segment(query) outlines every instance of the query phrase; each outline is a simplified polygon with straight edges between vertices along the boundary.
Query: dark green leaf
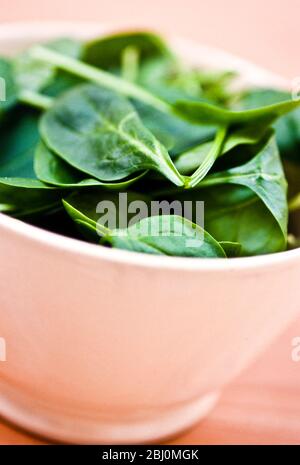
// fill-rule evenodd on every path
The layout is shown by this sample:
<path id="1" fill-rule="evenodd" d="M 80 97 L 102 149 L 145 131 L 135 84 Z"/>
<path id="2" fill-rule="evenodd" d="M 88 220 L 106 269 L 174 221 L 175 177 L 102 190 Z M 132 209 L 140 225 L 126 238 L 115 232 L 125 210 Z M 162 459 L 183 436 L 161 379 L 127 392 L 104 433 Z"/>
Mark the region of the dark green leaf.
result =
<path id="1" fill-rule="evenodd" d="M 91 188 L 91 189 L 76 192 L 68 196 L 64 201 L 64 205 L 71 217 L 75 220 L 81 220 L 91 224 L 94 228 L 101 217 L 100 212 L 97 212 L 97 207 L 100 202 L 105 202 L 105 205 L 110 206 L 116 213 L 116 225 L 110 229 L 125 227 L 135 218 L 138 213 L 135 210 L 131 213 L 127 211 L 128 204 L 137 201 L 142 201 L 148 209 L 150 202 L 150 198 L 145 194 L 128 191 L 126 192 L 108 192 L 98 188 Z M 120 194 L 125 194 L 126 198 L 120 198 Z"/>
<path id="2" fill-rule="evenodd" d="M 226 241 L 237 242 L 241 244 L 241 256 L 265 254 L 278 252 L 286 249 L 286 239 L 283 234 L 278 222 L 258 196 L 247 187 L 235 185 L 228 185 L 224 184 L 210 189 L 203 189 L 203 192 L 198 192 L 197 199 L 204 201 L 205 209 L 205 227 L 218 241 Z"/>
<path id="3" fill-rule="evenodd" d="M 116 34 L 100 38 L 86 44 L 83 51 L 83 61 L 94 66 L 107 70 L 116 72 L 120 72 L 122 61 L 122 54 L 127 47 L 133 47 L 138 50 L 140 62 L 158 57 L 172 58 L 172 54 L 160 37 L 152 33 L 144 32 L 124 32 L 122 33 Z"/>
<path id="4" fill-rule="evenodd" d="M 207 177 L 202 184 L 204 186 L 215 186 L 221 184 L 239 184 L 250 188 L 263 202 L 275 218 L 280 227 L 285 241 L 287 236 L 287 222 L 288 218 L 287 197 L 287 183 L 284 174 L 277 146 L 273 137 L 253 159 L 244 165 L 230 169 L 224 172 L 214 174 Z"/>
<path id="5" fill-rule="evenodd" d="M 144 127 L 132 105 L 124 98 L 112 91 L 94 85 L 86 84 L 76 88 L 57 100 L 53 106 L 43 115 L 40 126 L 43 139 L 48 147 L 72 166 L 102 181 L 115 181 L 123 179 L 142 170 L 151 169 L 158 171 L 177 185 L 182 185 L 183 181 L 172 162 L 167 151 L 149 131 Z"/>
<path id="6" fill-rule="evenodd" d="M 221 156 L 227 153 L 231 150 L 240 145 L 253 145 L 258 143 L 266 134 L 268 130 L 264 125 L 258 124 L 260 125 L 249 125 L 243 128 L 231 130 L 228 135 L 223 146 Z M 198 168 L 212 148 L 214 143 L 213 141 L 208 141 L 196 146 L 192 149 L 182 153 L 174 161 L 176 167 L 181 174 L 188 175 Z"/>
<path id="7" fill-rule="evenodd" d="M 292 111 L 300 106 L 300 100 L 288 100 L 259 108 L 246 110 L 236 110 L 238 111 L 229 110 L 203 102 L 183 101 L 179 101 L 174 104 L 174 109 L 183 117 L 191 121 L 205 124 L 226 125 L 242 125 L 252 123 L 270 124 L 276 121 L 280 117 Z"/>
<path id="8" fill-rule="evenodd" d="M 279 119 L 275 124 L 276 137 L 280 152 L 283 158 L 293 160 L 300 163 L 300 109 L 297 109 L 292 112 Z M 249 109 L 259 106 L 268 105 L 288 100 L 290 97 L 290 93 L 283 91 L 272 89 L 253 89 L 255 90 L 250 90 L 244 95 L 239 104 L 242 108 Z"/>
<path id="9" fill-rule="evenodd" d="M 227 257 L 230 258 L 239 257 L 241 253 L 242 247 L 240 243 L 234 242 L 225 241 L 221 241 L 220 244 L 224 250 L 226 254 Z"/>
<path id="10" fill-rule="evenodd" d="M 0 203 L 9 204 L 14 216 L 18 216 L 30 214 L 36 211 L 46 210 L 53 206 L 55 202 L 59 201 L 59 194 L 56 189 L 52 189 L 47 186 L 36 179 L 33 168 L 33 157 L 36 145 L 39 139 L 38 126 L 38 115 L 34 110 L 17 107 L 12 112 L 9 119 L 1 123 L 0 129 Z"/>
<path id="11" fill-rule="evenodd" d="M 140 179 L 145 174 L 143 173 L 138 176 L 121 182 L 109 183 L 110 182 L 104 183 L 95 179 L 87 179 L 86 175 L 69 165 L 62 159 L 57 156 L 50 150 L 46 146 L 43 142 L 40 142 L 35 152 L 34 163 L 34 167 L 35 173 L 38 179 L 44 182 L 55 186 L 67 188 L 97 186 L 101 186 L 105 189 L 118 190 L 126 189 L 132 184 Z"/>
<path id="12" fill-rule="evenodd" d="M 257 155 L 244 165 L 207 176 L 195 189 L 184 193 L 173 193 L 172 196 L 183 200 L 204 201 L 205 213 L 205 227 L 218 241 L 227 241 L 241 243 L 241 255 L 254 255 L 281 251 L 286 248 L 287 234 L 287 212 L 286 183 L 277 148 L 272 138 L 267 144 L 263 146 Z"/>
<path id="13" fill-rule="evenodd" d="M 0 202 L 5 204 L 9 202 L 11 216 L 20 217 L 27 216 L 46 211 L 54 208 L 58 206 L 60 201 L 60 193 L 54 188 L 49 187 L 35 179 L 21 178 L 2 178 L 0 180 Z"/>
<path id="14" fill-rule="evenodd" d="M 170 152 L 172 156 L 175 156 L 186 150 L 214 137 L 215 131 L 215 127 L 211 126 L 195 124 L 184 120 L 174 114 L 167 114 L 156 109 L 139 101 L 134 100 L 133 103 L 143 123 Z"/>
<path id="15" fill-rule="evenodd" d="M 33 167 L 33 154 L 37 143 L 39 139 L 38 124 L 39 114 L 33 110 L 18 106 L 11 112 L 10 117 L 0 124 L 0 177 L 14 177 L 35 178 Z"/>

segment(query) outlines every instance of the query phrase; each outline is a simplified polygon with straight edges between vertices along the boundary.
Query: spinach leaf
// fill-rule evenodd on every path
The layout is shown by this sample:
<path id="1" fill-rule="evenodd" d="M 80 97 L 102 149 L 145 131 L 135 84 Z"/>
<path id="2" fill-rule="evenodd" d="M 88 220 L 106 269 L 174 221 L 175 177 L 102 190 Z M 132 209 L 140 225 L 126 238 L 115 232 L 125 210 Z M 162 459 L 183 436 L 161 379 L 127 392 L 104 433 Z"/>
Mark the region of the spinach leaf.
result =
<path id="1" fill-rule="evenodd" d="M 136 33 L 124 33 L 102 38 L 87 44 L 83 53 L 83 60 L 90 64 L 122 75 L 123 78 L 128 79 L 128 74 L 133 74 L 131 62 L 129 72 L 124 72 L 124 58 L 134 50 L 138 55 L 138 69 L 135 73 L 135 79 L 131 75 L 130 81 L 135 81 L 141 86 L 164 99 L 170 101 L 189 96 L 182 86 L 176 85 L 174 75 L 181 67 L 164 42 L 158 36 L 143 32 Z M 167 114 L 134 98 L 133 103 L 146 127 L 156 136 L 158 140 L 175 154 L 179 153 L 206 139 L 214 134 L 214 128 L 196 125 L 183 120 L 174 114 Z"/>
<path id="2" fill-rule="evenodd" d="M 234 129 L 228 132 L 228 134 L 223 145 L 222 152 L 220 155 L 224 155 L 239 145 L 254 145 L 259 143 L 267 133 L 269 130 L 266 126 L 259 124 L 260 125 L 253 124 L 255 125 L 249 125 L 240 129 Z M 184 175 L 189 175 L 201 165 L 207 155 L 212 149 L 214 142 L 212 141 L 208 141 L 194 147 L 192 149 L 182 153 L 174 160 L 174 163 L 180 173 Z"/>
<path id="3" fill-rule="evenodd" d="M 92 66 L 50 50 L 44 47 L 36 46 L 30 52 L 32 57 L 50 63 L 59 68 L 84 79 L 88 80 L 132 98 L 139 100 L 167 114 L 176 114 L 192 122 L 201 123 L 208 125 L 244 125 L 252 122 L 270 124 L 280 117 L 300 106 L 300 100 L 296 101 L 292 100 L 277 103 L 260 108 L 238 111 L 228 110 L 206 102 L 187 100 L 181 100 L 171 104 L 156 96 L 142 87 L 106 72 Z"/>
<path id="4" fill-rule="evenodd" d="M 214 73 L 188 67 L 179 60 L 167 60 L 161 57 L 150 59 L 140 67 L 138 76 L 137 83 L 169 102 L 175 102 L 180 99 L 200 100 L 223 104 L 229 104 L 231 95 L 228 87 L 236 73 L 228 72 Z"/>
<path id="5" fill-rule="evenodd" d="M 138 217 L 144 218 L 148 216 L 147 212 L 143 215 L 139 212 L 139 208 L 127 211 L 127 205 L 137 201 L 142 201 L 147 208 L 149 207 L 151 199 L 149 196 L 143 193 L 130 191 L 109 191 L 105 192 L 101 189 L 94 187 L 87 190 L 73 193 L 64 200 L 65 206 L 67 205 L 69 210 L 68 211 L 73 218 L 74 219 L 80 219 L 95 226 L 101 215 L 97 207 L 99 203 L 104 201 L 105 211 L 101 212 L 105 215 L 107 205 L 111 206 L 116 213 L 115 221 L 115 225 L 108 225 L 111 229 L 127 227 L 129 223 L 133 223 L 134 219 L 139 215 Z M 126 197 L 126 205 L 123 206 L 124 198 L 120 199 L 120 194 L 125 195 Z"/>
<path id="6" fill-rule="evenodd" d="M 287 236 L 287 222 L 288 218 L 287 197 L 287 185 L 279 154 L 275 140 L 272 138 L 254 158 L 244 165 L 230 169 L 224 172 L 213 174 L 207 177 L 203 182 L 202 186 L 213 186 L 230 183 L 243 185 L 251 189 L 263 202 L 270 211 L 278 223 L 285 240 Z"/>
<path id="7" fill-rule="evenodd" d="M 32 57 L 27 53 L 25 53 L 15 58 L 14 63 L 14 72 L 16 77 L 16 81 L 19 89 L 24 90 L 24 89 L 37 91 L 43 89 L 54 77 L 54 68 L 51 64 L 30 58 Z"/>
<path id="8" fill-rule="evenodd" d="M 195 89 L 191 74 L 187 74 L 184 70 L 182 63 L 177 60 L 166 60 L 165 57 L 160 57 L 149 60 L 140 67 L 140 68 L 136 83 L 171 104 L 179 99 L 187 99 L 198 100 L 203 97 L 199 88 Z"/>
<path id="9" fill-rule="evenodd" d="M 135 177 L 121 182 L 109 183 L 110 182 L 104 183 L 95 179 L 87 179 L 85 174 L 77 170 L 56 155 L 50 150 L 46 146 L 43 142 L 40 142 L 37 147 L 34 158 L 34 168 L 37 178 L 41 181 L 55 186 L 67 188 L 75 188 L 97 186 L 101 186 L 105 189 L 120 190 L 128 188 L 129 186 L 143 177 L 145 173 L 143 173 Z"/>
<path id="10" fill-rule="evenodd" d="M 279 148 L 281 154 L 284 158 L 300 162 L 300 109 L 296 109 L 278 120 L 275 124 L 276 138 Z M 239 106 L 246 109 L 249 109 L 264 105 L 269 105 L 288 100 L 291 95 L 287 92 L 274 89 L 251 89 L 245 93 L 239 102 Z"/>
<path id="11" fill-rule="evenodd" d="M 172 107 L 167 103 L 136 84 L 125 80 L 119 77 L 73 58 L 64 56 L 60 53 L 50 50 L 45 47 L 35 46 L 30 51 L 31 57 L 51 64 L 55 67 L 82 79 L 89 81 L 126 96 L 142 101 L 146 104 L 150 105 L 159 110 L 168 114 L 172 111 Z"/>
<path id="12" fill-rule="evenodd" d="M 230 258 L 232 258 L 239 257 L 241 254 L 242 247 L 240 243 L 234 242 L 224 241 L 220 241 L 219 243 L 222 247 L 225 252 L 227 257 Z"/>
<path id="13" fill-rule="evenodd" d="M 223 88 L 227 79 L 229 80 L 229 73 L 224 73 L 220 75 L 209 76 L 209 75 L 194 69 L 187 69 L 187 67 L 178 61 L 168 61 L 161 58 L 157 58 L 148 61 L 140 70 L 138 84 L 144 87 L 155 95 L 171 104 L 179 100 L 185 99 L 206 101 L 214 94 L 216 99 L 219 92 L 221 95 L 221 87 Z M 175 156 L 186 150 L 214 137 L 216 130 L 214 126 L 189 122 L 177 116 L 171 107 L 168 113 L 160 111 L 146 104 L 142 101 L 135 100 L 135 104 L 144 123 L 171 151 L 171 155 Z"/>
<path id="14" fill-rule="evenodd" d="M 83 79 L 77 77 L 65 71 L 56 68 L 55 73 L 53 78 L 43 89 L 43 93 L 51 97 L 56 97 L 64 92 L 81 83 L 84 82 Z M 55 50 L 65 55 L 74 59 L 80 59 L 82 54 L 83 48 L 83 44 L 79 42 L 72 39 L 59 39 L 59 40 L 51 42 L 48 46 L 51 50 Z"/>
<path id="15" fill-rule="evenodd" d="M 43 140 L 48 147 L 72 166 L 102 181 L 115 181 L 123 179 L 134 173 L 148 169 L 159 171 L 176 185 L 184 185 L 183 179 L 174 166 L 167 151 L 149 131 L 144 127 L 132 105 L 124 98 L 112 91 L 89 84 L 84 84 L 67 93 L 61 98 L 42 116 L 40 128 Z"/>
<path id="16" fill-rule="evenodd" d="M 18 106 L 11 111 L 9 116 L 6 120 L 1 122 L 0 127 L 0 177 L 14 177 L 35 178 L 33 167 L 33 153 L 36 145 L 39 139 L 38 124 L 39 115 L 35 110 Z"/>
<path id="17" fill-rule="evenodd" d="M 113 247 L 132 251 L 162 255 L 189 257 L 203 257 L 205 258 L 226 257 L 224 250 L 218 242 L 209 234 L 197 225 L 182 217 L 169 215 L 163 215 L 146 218 L 124 230 L 116 230 L 106 234 L 101 242 L 108 243 Z"/>
<path id="18" fill-rule="evenodd" d="M 208 176 L 198 185 L 196 189 L 177 194 L 176 198 L 183 200 L 200 200 L 205 202 L 205 227 L 217 240 L 224 241 L 237 242 L 241 244 L 241 255 L 253 255 L 281 251 L 286 248 L 287 236 L 287 215 L 286 182 L 279 155 L 275 142 L 272 138 L 266 143 L 255 157 L 245 164 L 225 171 L 212 174 Z"/>
<path id="19" fill-rule="evenodd" d="M 33 58 L 30 53 L 30 49 L 17 56 L 13 61 L 13 67 L 17 85 L 21 92 L 24 90 L 38 91 L 44 89 L 57 79 L 57 72 L 56 68 L 53 64 Z M 63 39 L 58 39 L 48 43 L 44 46 L 49 49 L 70 57 L 76 59 L 80 57 L 81 53 L 81 43 L 71 39 L 65 38 Z"/>
<path id="20" fill-rule="evenodd" d="M 271 124 L 284 115 L 294 110 L 300 106 L 300 100 L 288 100 L 258 108 L 246 110 L 229 110 L 205 102 L 185 101 L 179 101 L 174 104 L 174 108 L 178 114 L 190 121 L 206 124 L 225 125 L 243 125 L 251 123 Z"/>
<path id="21" fill-rule="evenodd" d="M 60 203 L 60 193 L 54 188 L 52 188 L 35 179 L 23 178 L 18 178 L 0 177 L 0 203 L 2 204 L 9 205 L 9 212 L 12 216 L 19 217 L 24 217 L 50 210 L 57 207 Z"/>
<path id="22" fill-rule="evenodd" d="M 167 114 L 140 100 L 134 99 L 133 103 L 146 127 L 171 151 L 171 155 L 176 155 L 205 140 L 214 136 L 215 132 L 215 128 L 211 126 L 195 124 L 184 120 L 170 110 Z M 140 66 L 138 75 L 136 79 L 137 84 L 141 86 L 160 98 L 170 103 L 174 102 L 180 98 L 203 98 L 201 85 L 196 82 L 196 86 L 192 75 L 188 74 L 180 63 L 175 60 L 168 60 L 164 57 L 149 59 Z"/>
<path id="23" fill-rule="evenodd" d="M 142 102 L 137 100 L 133 100 L 133 104 L 137 111 L 143 123 L 155 136 L 170 152 L 172 158 L 190 148 L 212 138 L 216 132 L 214 126 L 201 125 L 189 122 L 182 119 L 176 115 L 171 113 L 168 114 Z"/>
<path id="24" fill-rule="evenodd" d="M 83 51 L 83 61 L 91 65 L 114 72 L 120 73 L 122 62 L 122 55 L 127 48 L 134 48 L 138 53 L 140 63 L 143 64 L 145 61 L 159 57 L 163 57 L 169 59 L 173 59 L 173 56 L 167 46 L 160 37 L 152 33 L 146 32 L 125 32 L 116 34 L 100 38 L 86 44 Z"/>
<path id="25" fill-rule="evenodd" d="M 161 99 L 150 93 L 145 89 L 132 83 L 86 64 L 54 52 L 48 49 L 40 47 L 35 47 L 29 52 L 33 57 L 51 64 L 56 67 L 60 68 L 60 72 L 59 79 L 55 79 L 52 84 L 45 89 L 46 94 L 52 96 L 57 96 L 58 94 L 79 83 L 83 80 L 88 80 L 133 98 L 133 103 L 146 127 L 157 137 L 159 141 L 169 149 L 172 150 L 172 154 L 176 154 L 206 139 L 214 134 L 215 129 L 211 127 L 201 126 L 187 122 L 180 118 L 172 111 L 172 107 Z M 25 101 L 30 104 L 30 97 Z M 34 103 L 34 96 L 31 96 Z"/>
<path id="26" fill-rule="evenodd" d="M 102 236 L 101 243 L 111 245 L 112 247 L 139 252 L 162 255 L 197 257 L 226 257 L 224 250 L 218 242 L 203 229 L 184 218 L 174 215 L 167 215 L 147 217 L 137 222 L 126 228 L 111 230 L 95 220 L 95 208 L 93 207 L 91 212 L 90 206 L 95 204 L 94 199 L 90 205 L 86 202 L 81 201 L 81 207 L 85 207 L 84 211 L 78 210 L 78 198 L 74 201 L 74 197 L 67 200 L 64 201 L 64 206 L 69 214 L 79 226 L 84 228 L 91 234 Z"/>
<path id="27" fill-rule="evenodd" d="M 22 107 L 17 107 L 10 113 L 10 118 L 5 120 L 0 126 L 0 203 L 9 204 L 11 212 L 14 216 L 20 216 L 52 208 L 55 203 L 59 202 L 59 192 L 55 189 L 53 189 L 37 180 L 33 168 L 33 156 L 36 144 L 39 139 L 38 126 L 38 113 L 30 109 Z"/>
<path id="28" fill-rule="evenodd" d="M 205 209 L 205 229 L 219 241 L 227 241 L 236 242 L 241 244 L 240 256 L 247 256 L 272 253 L 282 251 L 286 249 L 286 239 L 277 221 L 270 211 L 258 196 L 247 187 L 240 185 L 232 185 L 226 184 L 204 189 L 194 193 L 194 198 L 204 201 Z"/>
<path id="29" fill-rule="evenodd" d="M 215 70 L 211 71 L 200 69 L 193 69 L 180 74 L 176 77 L 176 81 L 185 88 L 188 83 L 188 91 L 197 98 L 200 92 L 202 97 L 214 103 L 226 106 L 230 104 L 235 95 L 231 89 L 231 84 L 238 74 L 233 71 L 223 71 L 219 72 Z"/>

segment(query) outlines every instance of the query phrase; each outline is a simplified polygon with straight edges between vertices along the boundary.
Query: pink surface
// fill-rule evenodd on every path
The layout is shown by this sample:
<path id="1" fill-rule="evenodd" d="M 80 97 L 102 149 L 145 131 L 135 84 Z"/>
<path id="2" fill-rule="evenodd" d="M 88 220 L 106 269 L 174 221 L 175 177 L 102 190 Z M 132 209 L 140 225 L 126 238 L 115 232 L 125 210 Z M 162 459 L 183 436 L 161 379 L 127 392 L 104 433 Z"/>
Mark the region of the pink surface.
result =
<path id="1" fill-rule="evenodd" d="M 290 78 L 300 75 L 299 60 L 299 26 L 300 4 L 299 0 L 254 0 L 250 1 L 230 0 L 187 0 L 183 1 L 175 0 L 154 0 L 150 1 L 132 0 L 113 0 L 109 2 L 102 0 L 87 0 L 83 2 L 71 0 L 53 0 L 49 2 L 34 0 L 14 0 L 10 2 L 0 1 L 0 21 L 61 19 L 68 20 L 98 20 L 102 23 L 106 22 L 120 25 L 147 26 L 190 38 L 231 51 Z"/>

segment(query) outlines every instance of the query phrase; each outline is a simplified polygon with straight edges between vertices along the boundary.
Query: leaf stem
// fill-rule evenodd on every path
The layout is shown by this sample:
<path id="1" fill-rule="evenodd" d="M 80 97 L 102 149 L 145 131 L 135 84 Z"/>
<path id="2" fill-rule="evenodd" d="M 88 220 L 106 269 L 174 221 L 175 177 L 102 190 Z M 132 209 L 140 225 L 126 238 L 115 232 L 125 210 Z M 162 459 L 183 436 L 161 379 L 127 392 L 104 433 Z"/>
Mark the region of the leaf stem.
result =
<path id="1" fill-rule="evenodd" d="M 215 161 L 220 154 L 226 137 L 227 131 L 227 127 L 223 125 L 218 131 L 215 138 L 213 145 L 207 154 L 203 161 L 199 167 L 192 175 L 189 179 L 187 187 L 192 188 L 196 187 L 206 175 L 210 169 L 213 165 Z"/>
<path id="2" fill-rule="evenodd" d="M 172 106 L 135 84 L 113 75 L 112 74 L 70 57 L 61 54 L 41 46 L 33 46 L 29 53 L 34 58 L 53 65 L 74 75 L 93 82 L 120 93 L 129 97 L 135 98 L 148 104 L 163 112 L 168 114 L 173 112 Z"/>
<path id="3" fill-rule="evenodd" d="M 128 45 L 124 50 L 121 57 L 121 75 L 123 79 L 132 83 L 136 81 L 138 75 L 139 65 L 139 50 L 137 47 Z"/>
<path id="4" fill-rule="evenodd" d="M 50 108 L 52 106 L 53 100 L 52 98 L 29 90 L 23 90 L 19 95 L 19 99 L 21 102 L 26 104 L 37 108 L 42 110 L 46 110 Z"/>

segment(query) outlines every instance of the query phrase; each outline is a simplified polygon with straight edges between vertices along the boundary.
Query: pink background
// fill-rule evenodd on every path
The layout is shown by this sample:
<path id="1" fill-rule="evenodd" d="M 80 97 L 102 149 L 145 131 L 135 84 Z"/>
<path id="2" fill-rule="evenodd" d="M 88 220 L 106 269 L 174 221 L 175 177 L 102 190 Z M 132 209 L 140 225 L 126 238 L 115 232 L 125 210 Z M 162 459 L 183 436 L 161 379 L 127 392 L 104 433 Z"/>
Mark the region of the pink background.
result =
<path id="1" fill-rule="evenodd" d="M 299 32 L 300 0 L 252 0 L 247 2 L 239 0 L 134 0 L 86 0 L 82 1 L 70 0 L 53 0 L 49 1 L 33 0 L 0 0 L 0 21 L 61 19 L 66 20 L 78 19 L 83 20 L 97 20 L 103 23 L 112 23 L 117 25 L 146 26 L 183 36 L 196 39 L 206 44 L 218 46 L 254 61 L 291 79 L 300 75 L 299 52 Z"/>
<path id="2" fill-rule="evenodd" d="M 200 0 L 106 0 L 53 0 L 49 2 L 38 0 L 0 0 L 0 21 L 47 20 L 55 19 L 66 20 L 90 20 L 113 24 L 117 26 L 145 26 L 197 40 L 206 44 L 217 46 L 249 59 L 291 79 L 300 76 L 300 62 L 298 54 L 299 42 L 299 34 L 300 0 L 254 0 L 246 2 L 239 0 L 211 0 L 204 2 Z M 177 443 L 189 444 L 240 443 L 300 443 L 300 363 L 291 362 L 291 341 L 293 337 L 300 336 L 300 319 L 265 353 L 265 355 L 226 390 L 219 405 L 207 420 L 176 440 Z M 11 428 L 0 421 L 0 443 L 37 443 L 38 441 Z"/>

